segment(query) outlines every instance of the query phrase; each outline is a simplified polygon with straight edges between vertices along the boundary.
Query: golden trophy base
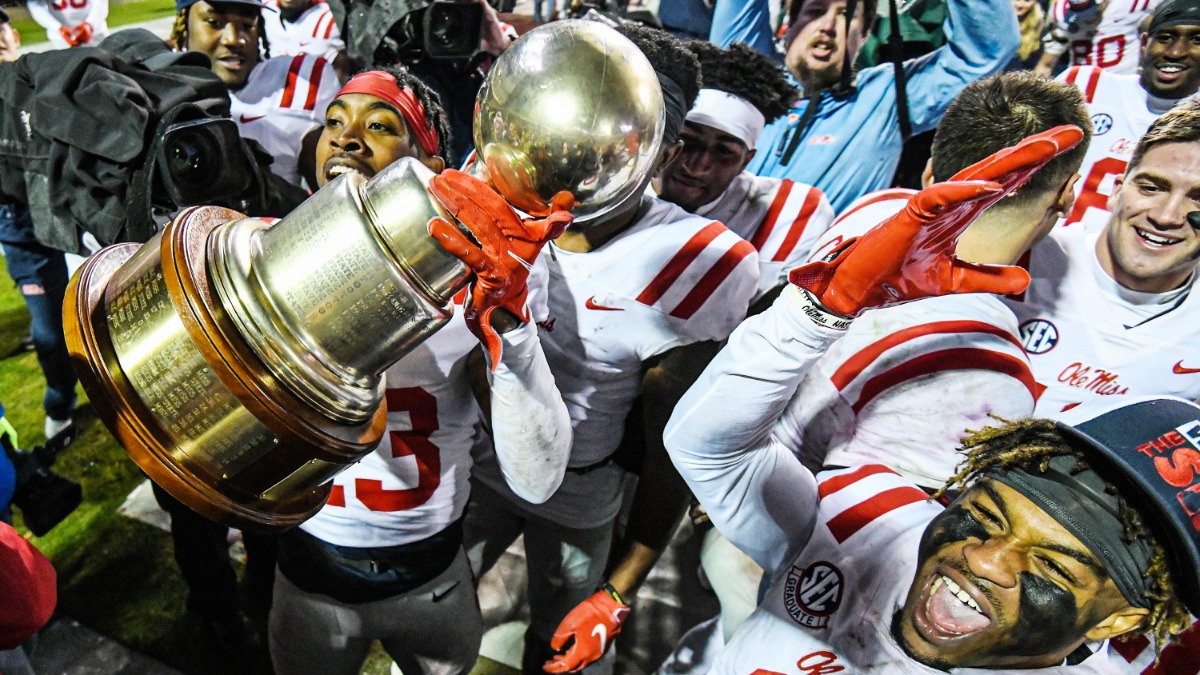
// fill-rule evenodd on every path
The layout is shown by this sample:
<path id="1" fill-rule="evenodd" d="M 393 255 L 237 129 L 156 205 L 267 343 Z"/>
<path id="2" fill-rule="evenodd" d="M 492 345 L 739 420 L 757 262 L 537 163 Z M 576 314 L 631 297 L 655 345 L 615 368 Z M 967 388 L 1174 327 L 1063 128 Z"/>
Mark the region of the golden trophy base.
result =
<path id="1" fill-rule="evenodd" d="M 107 248 L 88 259 L 69 284 L 64 310 L 67 341 L 83 385 L 99 415 L 131 457 L 156 482 L 182 502 L 205 517 L 247 530 L 283 529 L 305 521 L 325 503 L 330 489 L 328 479 L 375 447 L 384 429 L 386 412 L 382 404 L 361 424 L 330 421 L 276 382 L 222 308 L 208 277 L 206 251 L 209 235 L 220 226 L 245 216 L 221 207 L 201 207 L 186 211 L 146 245 L 124 244 Z"/>

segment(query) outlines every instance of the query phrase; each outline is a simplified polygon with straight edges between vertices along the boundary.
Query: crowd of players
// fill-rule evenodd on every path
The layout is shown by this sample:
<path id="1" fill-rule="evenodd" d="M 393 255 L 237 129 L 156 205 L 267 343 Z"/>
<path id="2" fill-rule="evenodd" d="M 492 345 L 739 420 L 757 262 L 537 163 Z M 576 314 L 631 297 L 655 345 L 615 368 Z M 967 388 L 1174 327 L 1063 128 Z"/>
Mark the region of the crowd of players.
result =
<path id="1" fill-rule="evenodd" d="M 475 663 L 483 628 L 474 583 L 523 534 L 531 618 L 522 649 L 524 672 L 610 671 L 613 645 L 647 576 L 695 497 L 711 521 L 701 560 L 721 600 L 722 615 L 696 629 L 705 647 L 672 654 L 665 671 L 749 673 L 932 672 L 959 667 L 1065 673 L 1195 673 L 1200 659 L 1192 633 L 1168 647 L 1200 608 L 1196 531 L 1154 529 L 1157 507 L 1200 511 L 1188 497 L 1154 498 L 1190 486 L 1200 463 L 1199 410 L 1175 399 L 1096 410 L 1147 396 L 1200 397 L 1200 354 L 1188 316 L 1200 244 L 1200 3 L 1196 0 L 1054 0 L 1037 71 L 1002 72 L 1022 46 L 1018 0 L 946 0 L 945 46 L 899 64 L 852 67 L 885 2 L 869 0 L 716 1 L 707 40 L 684 42 L 661 29 L 621 25 L 660 75 L 667 111 L 659 167 L 643 198 L 563 231 L 562 213 L 524 222 L 457 171 L 441 99 L 401 66 L 350 74 L 336 23 L 324 3 L 307 0 L 178 0 L 173 49 L 203 54 L 227 87 L 239 130 L 274 155 L 271 171 L 314 190 L 348 171 L 368 177 L 407 157 L 439 174 L 430 189 L 464 222 L 499 223 L 512 256 L 496 263 L 442 229 L 446 248 L 459 250 L 479 276 L 452 323 L 387 371 L 388 432 L 377 450 L 336 478 L 329 502 L 314 518 L 278 537 L 249 538 L 247 580 L 258 611 L 269 612 L 266 640 L 275 672 L 357 673 L 376 639 L 406 674 L 467 672 Z M 188 608 L 204 619 L 207 635 L 233 654 L 255 647 L 224 547 L 227 533 L 160 492 L 189 592 Z M 108 34 L 101 1 L 66 8 L 30 2 L 31 14 L 59 12 L 50 39 L 71 46 L 98 43 Z M 59 262 L 62 255 L 5 239 L 5 259 L 27 300 L 61 295 L 22 250 Z M 920 189 L 892 187 L 908 132 L 936 131 Z M 483 0 L 485 49 L 498 54 L 516 34 Z M 47 437 L 74 402 L 74 378 L 47 400 Z M 930 226 L 937 235 L 890 238 L 886 231 Z M 1146 485 L 1135 496 L 1120 477 L 1140 472 Z M 49 381 L 56 347 L 37 345 Z M 5 205 L 9 226 L 21 218 L 20 205 Z M 1075 430 L 1027 418 L 1065 418 Z M 1065 52 L 1071 64 L 1048 79 Z"/>

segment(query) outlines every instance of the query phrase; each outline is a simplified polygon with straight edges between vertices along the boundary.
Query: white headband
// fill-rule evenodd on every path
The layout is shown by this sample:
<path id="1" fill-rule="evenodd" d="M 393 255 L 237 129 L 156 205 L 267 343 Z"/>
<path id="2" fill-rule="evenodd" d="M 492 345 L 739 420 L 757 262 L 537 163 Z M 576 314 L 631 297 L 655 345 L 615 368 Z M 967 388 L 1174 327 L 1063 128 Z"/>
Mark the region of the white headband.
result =
<path id="1" fill-rule="evenodd" d="M 762 113 L 749 101 L 727 92 L 713 89 L 701 89 L 694 106 L 685 117 L 687 121 L 712 127 L 736 137 L 743 141 L 748 149 L 754 149 L 756 140 L 765 127 L 765 119 Z"/>

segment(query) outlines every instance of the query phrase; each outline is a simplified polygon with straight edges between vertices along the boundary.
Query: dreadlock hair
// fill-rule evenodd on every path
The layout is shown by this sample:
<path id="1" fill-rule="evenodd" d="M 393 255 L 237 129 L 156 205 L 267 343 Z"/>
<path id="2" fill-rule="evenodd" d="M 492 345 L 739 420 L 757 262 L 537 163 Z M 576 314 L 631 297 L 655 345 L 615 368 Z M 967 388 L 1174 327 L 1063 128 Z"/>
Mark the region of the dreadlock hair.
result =
<path id="1" fill-rule="evenodd" d="M 724 91 L 746 100 L 761 112 L 768 123 L 787 113 L 791 105 L 799 97 L 799 90 L 791 84 L 784 71 L 767 57 L 743 43 L 734 43 L 725 50 L 708 41 L 690 40 L 684 44 L 699 59 L 702 88 Z"/>
<path id="2" fill-rule="evenodd" d="M 426 116 L 438 137 L 438 155 L 450 165 L 450 130 L 445 111 L 438 94 L 401 64 L 390 64 L 390 65 L 365 68 L 359 73 L 374 70 L 382 71 L 393 77 L 400 89 L 409 89 L 424 108 Z"/>
<path id="3" fill-rule="evenodd" d="M 1014 422 L 1000 420 L 1005 424 L 970 433 L 961 443 L 966 456 L 958 471 L 934 497 L 958 486 L 964 489 L 992 469 L 1019 468 L 1029 472 L 1045 471 L 1051 458 L 1062 455 L 1073 455 L 1078 461 L 1072 472 L 1089 469 L 1083 450 L 1061 433 L 1052 421 L 1041 419 L 1028 419 Z M 1146 576 L 1150 582 L 1147 597 L 1151 600 L 1146 629 L 1154 637 L 1156 653 L 1160 653 L 1168 641 L 1191 625 L 1190 615 L 1176 593 L 1166 551 L 1147 526 L 1144 518 L 1113 485 L 1107 484 L 1106 493 L 1116 496 L 1126 541 L 1144 540 L 1150 542 L 1153 550 Z"/>
<path id="4" fill-rule="evenodd" d="M 695 55 L 685 47 L 682 41 L 664 31 L 628 22 L 623 22 L 614 27 L 617 31 L 634 43 L 645 56 L 655 71 L 668 77 L 679 85 L 684 95 L 685 111 L 692 107 L 700 89 L 700 65 Z"/>
<path id="5" fill-rule="evenodd" d="M 177 51 L 183 51 L 187 49 L 188 37 L 188 31 L 187 27 L 189 12 L 191 5 L 178 10 L 170 35 L 169 40 Z M 264 19 L 260 10 L 258 17 L 257 24 L 260 47 L 260 58 L 264 60 L 270 58 L 270 48 Z"/>

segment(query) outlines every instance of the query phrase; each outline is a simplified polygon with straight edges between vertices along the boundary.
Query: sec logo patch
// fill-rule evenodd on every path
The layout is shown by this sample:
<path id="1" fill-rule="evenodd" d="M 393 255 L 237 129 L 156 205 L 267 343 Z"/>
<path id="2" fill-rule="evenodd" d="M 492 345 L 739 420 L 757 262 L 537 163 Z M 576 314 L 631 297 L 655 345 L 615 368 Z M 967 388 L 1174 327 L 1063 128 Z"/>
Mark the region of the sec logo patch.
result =
<path id="1" fill-rule="evenodd" d="M 784 589 L 784 604 L 790 616 L 800 625 L 812 628 L 821 628 L 827 625 L 829 616 L 838 609 L 842 597 L 843 579 L 842 573 L 833 564 L 821 561 L 802 569 L 795 565 L 789 570 Z"/>
<path id="2" fill-rule="evenodd" d="M 1102 135 L 1108 132 L 1113 127 L 1113 119 L 1110 115 L 1103 113 L 1098 113 L 1091 116 L 1091 120 L 1094 135 Z"/>
<path id="3" fill-rule="evenodd" d="M 1030 354 L 1044 354 L 1055 347 L 1059 339 L 1059 334 L 1055 325 L 1048 321 L 1040 319 L 1032 319 L 1020 325 L 1019 330 L 1023 348 Z"/>

